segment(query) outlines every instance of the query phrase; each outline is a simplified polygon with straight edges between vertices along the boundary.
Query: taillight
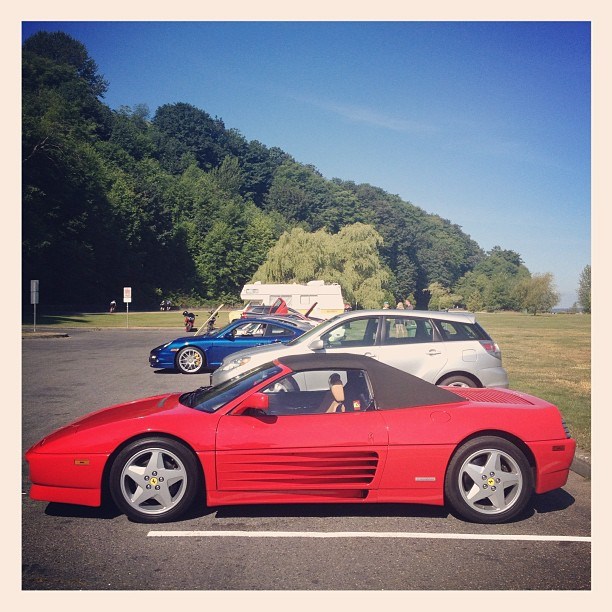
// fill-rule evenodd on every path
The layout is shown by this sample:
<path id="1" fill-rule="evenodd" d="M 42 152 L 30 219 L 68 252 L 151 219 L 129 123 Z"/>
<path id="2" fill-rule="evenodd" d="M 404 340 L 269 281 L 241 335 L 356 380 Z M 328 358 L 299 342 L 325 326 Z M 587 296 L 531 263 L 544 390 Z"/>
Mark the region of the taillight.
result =
<path id="1" fill-rule="evenodd" d="M 498 345 L 494 341 L 490 340 L 481 340 L 480 342 L 483 347 L 486 351 L 486 352 L 495 357 L 501 360 L 502 356 L 501 355 L 501 351 Z"/>

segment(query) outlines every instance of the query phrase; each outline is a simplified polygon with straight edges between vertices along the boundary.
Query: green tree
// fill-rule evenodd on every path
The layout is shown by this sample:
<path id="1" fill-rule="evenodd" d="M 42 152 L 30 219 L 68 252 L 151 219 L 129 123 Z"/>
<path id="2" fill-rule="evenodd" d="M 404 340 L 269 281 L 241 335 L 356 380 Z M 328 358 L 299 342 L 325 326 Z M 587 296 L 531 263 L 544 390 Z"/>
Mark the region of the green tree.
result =
<path id="1" fill-rule="evenodd" d="M 225 127 L 220 119 L 213 118 L 207 113 L 189 104 L 183 103 L 161 105 L 157 110 L 152 122 L 158 133 L 158 143 L 159 157 L 163 167 L 174 173 L 179 173 L 184 170 L 189 159 L 195 159 L 202 169 L 209 170 L 219 165 L 221 161 L 228 152 L 223 146 Z"/>
<path id="2" fill-rule="evenodd" d="M 490 251 L 474 266 L 473 270 L 465 273 L 455 284 L 454 291 L 463 297 L 462 304 L 473 310 L 477 308 L 489 311 L 522 309 L 522 306 L 517 296 L 516 286 L 519 282 L 530 278 L 530 273 L 523 263 L 519 254 L 510 250 L 504 250 L 497 246 Z"/>
<path id="3" fill-rule="evenodd" d="M 253 276 L 253 281 L 276 283 L 304 283 L 316 279 L 341 285 L 344 298 L 353 305 L 369 308 L 380 306 L 388 289 L 389 272 L 381 261 L 378 250 L 382 240 L 381 236 L 370 226 L 358 223 L 346 227 L 334 235 L 322 229 L 315 232 L 308 232 L 301 228 L 295 228 L 289 232 L 284 233 L 270 250 L 265 261 Z"/>
<path id="4" fill-rule="evenodd" d="M 28 39 L 23 46 L 22 75 L 23 115 L 22 148 L 23 279 L 38 278 L 44 288 L 46 303 L 99 302 L 108 288 L 108 272 L 116 263 L 112 250 L 116 230 L 107 203 L 105 166 L 95 147 L 96 140 L 107 131 L 106 116 L 98 99 L 105 91 L 105 83 L 82 44 L 65 34 L 39 33 Z"/>
<path id="5" fill-rule="evenodd" d="M 585 313 L 591 313 L 591 266 L 587 264 L 580 274 L 578 293 L 578 301 Z"/>
<path id="6" fill-rule="evenodd" d="M 523 279 L 516 284 L 514 291 L 518 300 L 523 308 L 535 316 L 539 312 L 548 312 L 559 302 L 559 295 L 555 287 L 552 273 L 545 273 L 543 274 L 535 274 L 530 278 Z"/>
<path id="7" fill-rule="evenodd" d="M 451 291 L 438 282 L 432 282 L 428 287 L 428 291 L 430 295 L 429 305 L 429 309 L 440 311 L 449 309 L 460 303 L 462 299 L 459 295 L 451 293 Z"/>

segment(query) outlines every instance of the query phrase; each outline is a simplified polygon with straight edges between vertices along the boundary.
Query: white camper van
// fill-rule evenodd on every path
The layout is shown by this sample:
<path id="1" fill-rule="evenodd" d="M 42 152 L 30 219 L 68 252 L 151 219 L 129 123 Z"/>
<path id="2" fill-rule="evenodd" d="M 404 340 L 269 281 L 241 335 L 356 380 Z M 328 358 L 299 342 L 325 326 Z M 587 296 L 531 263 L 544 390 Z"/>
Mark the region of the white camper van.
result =
<path id="1" fill-rule="evenodd" d="M 288 307 L 304 314 L 317 304 L 311 312 L 312 317 L 327 319 L 344 311 L 344 301 L 339 284 L 327 284 L 321 280 L 314 280 L 304 284 L 271 284 L 258 282 L 244 285 L 240 297 L 248 303 L 270 306 L 279 298 L 284 299 Z"/>

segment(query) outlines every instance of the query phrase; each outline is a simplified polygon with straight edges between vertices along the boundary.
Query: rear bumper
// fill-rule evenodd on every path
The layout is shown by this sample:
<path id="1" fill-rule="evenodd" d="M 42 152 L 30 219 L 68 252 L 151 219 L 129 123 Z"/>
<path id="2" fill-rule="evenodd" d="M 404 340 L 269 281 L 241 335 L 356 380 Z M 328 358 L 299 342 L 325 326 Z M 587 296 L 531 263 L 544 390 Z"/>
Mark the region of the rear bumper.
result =
<path id="1" fill-rule="evenodd" d="M 566 438 L 559 440 L 531 443 L 529 445 L 534 455 L 536 462 L 536 475 L 535 492 L 539 494 L 544 493 L 562 487 L 566 484 L 576 448 L 576 444 L 575 440 Z"/>
<path id="2" fill-rule="evenodd" d="M 480 379 L 484 387 L 490 388 L 492 387 L 509 388 L 509 381 L 507 372 L 504 367 L 498 366 L 500 367 L 487 368 L 477 371 L 476 374 Z"/>

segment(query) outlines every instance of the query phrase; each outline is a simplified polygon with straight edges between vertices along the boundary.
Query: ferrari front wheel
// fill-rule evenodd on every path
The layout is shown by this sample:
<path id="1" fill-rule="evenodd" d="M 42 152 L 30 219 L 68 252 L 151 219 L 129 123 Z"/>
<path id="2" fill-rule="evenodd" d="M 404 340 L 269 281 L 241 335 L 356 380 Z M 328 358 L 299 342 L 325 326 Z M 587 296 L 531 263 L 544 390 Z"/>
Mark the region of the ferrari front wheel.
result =
<path id="1" fill-rule="evenodd" d="M 518 447 L 507 440 L 493 436 L 483 436 L 469 441 L 460 447 L 450 461 L 445 480 L 445 493 L 446 499 L 457 514 L 470 521 L 480 523 L 502 523 L 513 519 L 523 511 L 533 495 L 534 485 L 532 470 L 525 455 Z"/>
<path id="2" fill-rule="evenodd" d="M 200 481 L 196 458 L 189 449 L 177 441 L 155 437 L 135 441 L 122 450 L 115 459 L 110 470 L 110 491 L 115 504 L 133 521 L 147 523 L 156 523 L 174 520 L 184 514 L 194 501 Z"/>

